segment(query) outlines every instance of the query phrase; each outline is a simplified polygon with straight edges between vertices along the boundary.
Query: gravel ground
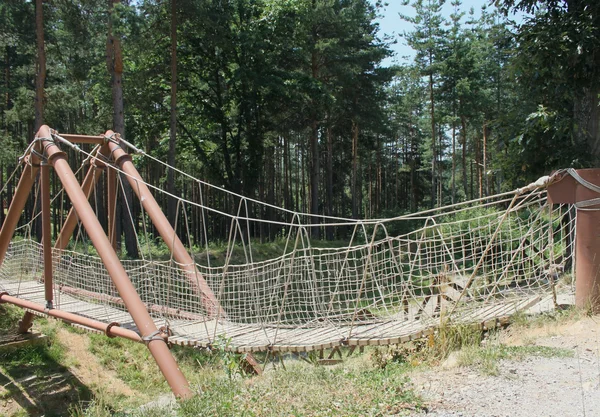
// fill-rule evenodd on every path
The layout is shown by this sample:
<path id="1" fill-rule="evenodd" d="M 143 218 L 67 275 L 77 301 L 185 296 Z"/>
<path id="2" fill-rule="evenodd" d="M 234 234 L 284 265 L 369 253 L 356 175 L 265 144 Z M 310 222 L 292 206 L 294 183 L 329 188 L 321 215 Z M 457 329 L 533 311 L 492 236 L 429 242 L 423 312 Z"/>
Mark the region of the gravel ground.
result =
<path id="1" fill-rule="evenodd" d="M 500 416 L 600 416 L 600 317 L 590 317 L 573 323 L 548 325 L 541 328 L 521 330 L 516 334 L 507 333 L 501 336 L 501 342 L 513 346 L 530 344 L 571 349 L 575 355 L 571 358 L 552 358 L 528 357 L 521 361 L 505 360 L 500 362 L 498 376 L 483 375 L 476 368 L 456 367 L 449 369 L 437 369 L 413 374 L 412 378 L 415 390 L 427 401 L 427 416 L 479 416 L 483 417 Z"/>

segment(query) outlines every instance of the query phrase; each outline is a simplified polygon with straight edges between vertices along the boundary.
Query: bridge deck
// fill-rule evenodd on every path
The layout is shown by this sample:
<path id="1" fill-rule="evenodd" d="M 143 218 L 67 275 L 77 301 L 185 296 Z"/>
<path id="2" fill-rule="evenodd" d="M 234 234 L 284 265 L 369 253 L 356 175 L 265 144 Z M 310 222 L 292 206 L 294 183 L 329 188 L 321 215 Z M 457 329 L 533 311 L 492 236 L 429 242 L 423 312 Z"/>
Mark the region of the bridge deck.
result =
<path id="1" fill-rule="evenodd" d="M 193 321 L 189 320 L 170 320 L 168 324 L 174 334 L 168 339 L 172 343 L 185 346 L 208 346 L 216 343 L 227 344 L 226 349 L 241 352 L 252 352 L 269 350 L 278 351 L 310 351 L 344 345 L 355 346 L 395 344 L 419 338 L 432 333 L 440 323 L 439 318 L 435 319 L 401 320 L 391 318 L 370 323 L 341 324 L 337 323 L 315 322 L 296 327 L 282 327 L 271 324 L 252 323 L 235 323 L 224 320 Z M 492 304 L 484 304 L 468 311 L 454 322 L 478 324 L 490 328 L 507 321 L 515 312 L 536 313 L 552 310 L 554 306 L 551 295 L 538 295 Z M 122 309 L 109 305 L 87 300 L 83 300 L 55 290 L 55 308 L 106 323 L 117 322 L 122 327 L 137 330 L 130 314 Z M 43 305 L 45 304 L 43 283 L 35 281 L 0 280 L 0 289 L 14 296 Z M 573 304 L 573 295 L 564 294 L 559 297 L 559 304 Z M 164 318 L 153 316 L 158 327 L 163 326 L 167 324 Z"/>

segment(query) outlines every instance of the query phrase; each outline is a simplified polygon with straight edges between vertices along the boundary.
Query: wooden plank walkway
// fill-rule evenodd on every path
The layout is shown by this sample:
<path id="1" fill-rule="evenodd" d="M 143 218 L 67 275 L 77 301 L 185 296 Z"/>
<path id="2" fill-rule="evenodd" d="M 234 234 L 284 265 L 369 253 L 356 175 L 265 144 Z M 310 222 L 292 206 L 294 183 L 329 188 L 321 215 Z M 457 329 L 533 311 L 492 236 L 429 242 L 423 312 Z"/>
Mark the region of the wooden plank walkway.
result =
<path id="1" fill-rule="evenodd" d="M 324 321 L 316 321 L 296 327 L 280 327 L 270 324 L 251 324 L 212 320 L 207 321 L 169 320 L 153 315 L 158 328 L 168 324 L 173 333 L 169 341 L 177 345 L 210 347 L 219 344 L 226 349 L 238 352 L 279 351 L 289 351 L 296 352 L 318 350 L 344 345 L 352 346 L 381 345 L 396 344 L 426 336 L 434 332 L 441 322 L 439 317 L 435 317 L 434 311 L 425 311 L 420 320 L 414 320 L 415 315 L 411 313 L 406 317 L 392 317 L 369 323 L 335 323 Z M 474 324 L 488 329 L 507 322 L 510 316 L 520 311 L 535 313 L 552 310 L 554 306 L 551 295 L 543 294 L 524 297 L 468 309 L 463 312 L 457 309 L 453 323 Z M 55 308 L 107 323 L 116 322 L 126 328 L 137 330 L 129 313 L 121 308 L 88 300 L 83 300 L 68 294 L 55 291 Z M 0 280 L 0 291 L 5 291 L 11 295 L 43 305 L 45 304 L 43 283 L 35 281 Z M 574 301 L 572 295 L 564 294 L 559 297 L 559 304 L 570 304 Z"/>

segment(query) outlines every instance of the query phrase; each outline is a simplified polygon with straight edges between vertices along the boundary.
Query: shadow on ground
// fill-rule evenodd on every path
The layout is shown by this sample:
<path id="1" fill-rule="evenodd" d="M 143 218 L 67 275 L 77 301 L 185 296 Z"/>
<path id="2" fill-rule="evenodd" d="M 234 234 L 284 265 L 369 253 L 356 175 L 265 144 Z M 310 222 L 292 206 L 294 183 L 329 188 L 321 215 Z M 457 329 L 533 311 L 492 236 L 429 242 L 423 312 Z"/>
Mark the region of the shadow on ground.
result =
<path id="1" fill-rule="evenodd" d="M 64 366 L 56 361 L 48 345 L 38 345 L 36 346 L 28 346 L 7 352 L 2 352 L 0 347 L 0 415 L 53 416 L 70 416 L 70 407 L 89 400 L 93 397 L 91 391 L 73 374 Z"/>
<path id="2" fill-rule="evenodd" d="M 39 343 L 15 347 L 9 347 L 1 341 L 13 341 L 20 338 L 16 333 L 16 322 L 22 315 L 22 311 L 1 305 L 0 310 L 0 416 L 31 416 L 35 417 L 44 416 L 48 417 L 69 416 L 73 407 L 83 402 L 90 401 L 92 397 L 92 391 L 84 384 L 60 362 L 64 357 L 63 350 L 60 345 L 51 345 L 48 338 Z"/>

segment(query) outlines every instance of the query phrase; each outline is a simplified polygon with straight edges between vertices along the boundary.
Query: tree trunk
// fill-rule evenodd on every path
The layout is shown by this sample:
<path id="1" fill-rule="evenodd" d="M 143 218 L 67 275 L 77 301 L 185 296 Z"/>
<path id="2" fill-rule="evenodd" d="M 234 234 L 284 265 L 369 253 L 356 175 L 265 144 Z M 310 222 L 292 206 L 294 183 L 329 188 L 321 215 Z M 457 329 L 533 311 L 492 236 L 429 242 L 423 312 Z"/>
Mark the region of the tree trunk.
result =
<path id="1" fill-rule="evenodd" d="M 46 61 L 44 41 L 44 30 L 43 7 L 42 0 L 36 0 L 35 6 L 37 55 L 36 81 L 35 108 L 34 135 L 44 123 L 44 112 L 45 102 L 44 93 L 46 73 Z M 42 239 L 42 223 L 40 215 L 35 222 L 35 236 L 40 243 Z M 41 211 L 41 200 L 39 197 L 36 201 L 35 213 Z M 36 184 L 39 184 L 39 174 L 36 180 Z M 31 140 L 34 138 L 28 138 Z"/>
<path id="2" fill-rule="evenodd" d="M 176 163 L 176 138 L 177 116 L 177 5 L 176 0 L 171 0 L 171 86 L 170 119 L 170 130 L 168 156 L 168 163 L 170 167 L 174 168 Z M 167 216 L 172 225 L 175 226 L 176 210 L 176 199 L 172 197 L 168 197 L 167 210 Z M 169 169 L 167 175 L 167 189 L 170 194 L 175 194 L 175 180 L 174 169 Z"/>
<path id="3" fill-rule="evenodd" d="M 436 160 L 437 156 L 436 149 L 436 139 L 435 106 L 434 100 L 433 79 L 433 75 L 429 74 L 430 105 L 431 126 L 432 132 L 431 143 L 432 155 L 431 178 L 432 183 L 431 186 L 431 208 L 435 207 L 436 193 L 437 188 L 436 185 Z"/>
<path id="4" fill-rule="evenodd" d="M 5 48 L 5 89 L 4 106 L 4 111 L 2 111 L 2 125 L 7 136 L 8 132 L 8 127 L 6 123 L 6 118 L 5 111 L 11 109 L 11 97 L 10 93 L 11 89 L 11 61 L 10 56 L 11 54 L 9 45 L 6 45 Z"/>
<path id="5" fill-rule="evenodd" d="M 451 191 L 451 203 L 454 204 L 456 197 L 456 186 L 455 182 L 456 176 L 456 127 L 454 119 L 452 125 L 452 165 L 451 186 L 452 190 Z"/>
<path id="6" fill-rule="evenodd" d="M 475 160 L 477 177 L 478 193 L 478 198 L 481 198 L 483 193 L 482 186 L 483 183 L 482 178 L 482 171 L 481 144 L 481 140 L 477 134 L 474 139 L 475 147 Z"/>
<path id="7" fill-rule="evenodd" d="M 592 157 L 593 166 L 600 166 L 600 116 L 599 101 L 600 87 L 594 87 L 592 88 L 584 88 L 579 97 L 575 102 L 574 111 L 575 117 L 579 130 L 579 135 L 585 139 L 589 152 Z"/>
<path id="8" fill-rule="evenodd" d="M 383 171 L 382 168 L 382 154 L 379 134 L 377 134 L 376 141 L 376 170 L 375 207 L 375 216 L 378 218 L 381 212 L 382 196 Z"/>
<path id="9" fill-rule="evenodd" d="M 416 212 L 419 203 L 418 198 L 417 175 L 418 175 L 417 168 L 417 162 L 416 158 L 418 151 L 416 141 L 416 133 L 411 125 L 410 131 L 411 143 L 409 155 L 410 159 L 410 176 L 411 198 L 411 204 L 410 208 L 411 212 Z"/>
<path id="10" fill-rule="evenodd" d="M 327 129 L 327 213 L 329 216 L 333 216 L 333 139 L 330 126 Z M 326 231 L 328 241 L 334 239 L 334 227 L 328 227 Z"/>
<path id="11" fill-rule="evenodd" d="M 319 167 L 320 169 L 318 142 L 318 122 L 314 114 L 311 126 L 310 146 L 311 156 L 310 184 L 311 214 L 316 215 L 319 213 L 318 190 L 319 184 Z M 317 36 L 315 28 L 313 28 L 313 39 L 315 45 L 311 54 L 311 72 L 312 78 L 316 80 L 318 77 L 318 69 L 316 45 L 316 40 Z M 311 238 L 320 239 L 320 228 L 315 226 L 311 228 Z M 315 216 L 311 218 L 313 224 L 319 224 L 319 218 Z M 313 107 L 313 112 L 316 107 L 316 103 Z"/>
<path id="12" fill-rule="evenodd" d="M 463 115 L 461 115 L 461 119 L 462 149 L 462 177 L 463 187 L 465 195 L 465 199 L 469 195 L 467 169 L 467 126 L 466 117 Z"/>
<path id="13" fill-rule="evenodd" d="M 356 219 L 359 215 L 360 211 L 359 202 L 358 177 L 358 143 L 359 129 L 358 125 L 354 119 L 352 122 L 351 134 L 352 132 L 352 176 L 351 181 L 352 203 L 352 217 Z"/>
<path id="14" fill-rule="evenodd" d="M 114 4 L 119 3 L 119 0 L 109 0 L 109 17 L 107 43 L 107 65 L 111 78 L 111 84 L 113 108 L 113 131 L 123 136 L 125 131 L 124 120 L 123 89 L 122 84 L 123 64 L 121 47 L 119 38 L 112 35 L 112 12 Z M 122 229 L 125 239 L 126 251 L 131 258 L 138 258 L 139 256 L 135 231 L 135 211 L 133 205 L 133 192 L 127 180 L 122 176 L 121 181 L 123 185 L 122 190 L 125 201 L 121 201 L 118 208 L 122 223 Z"/>
<path id="15" fill-rule="evenodd" d="M 44 122 L 44 87 L 46 75 L 46 60 L 44 42 L 43 6 L 42 0 L 36 0 L 36 29 L 37 51 L 36 91 L 35 100 L 35 113 L 34 132 L 37 132 L 38 130 Z"/>
<path id="16" fill-rule="evenodd" d="M 482 160 L 483 182 L 484 195 L 489 195 L 489 187 L 487 171 L 487 138 L 488 132 L 487 123 L 488 122 L 484 121 L 483 128 L 483 139 Z"/>
<path id="17" fill-rule="evenodd" d="M 300 141 L 297 140 L 295 148 L 296 152 L 296 168 L 295 172 L 296 176 L 294 183 L 295 183 L 295 203 L 294 207 L 295 211 L 300 211 L 300 188 L 301 178 L 300 174 L 302 162 L 301 155 L 301 150 Z"/>
<path id="18" fill-rule="evenodd" d="M 319 160 L 318 137 L 318 123 L 314 120 L 311 127 L 310 147 L 311 149 L 310 184 L 310 198 L 311 214 L 315 215 L 319 215 L 319 198 L 318 194 L 319 178 Z M 320 239 L 320 228 L 315 226 L 311 228 L 311 238 Z M 319 224 L 319 218 L 313 215 L 312 220 L 312 224 Z"/>

